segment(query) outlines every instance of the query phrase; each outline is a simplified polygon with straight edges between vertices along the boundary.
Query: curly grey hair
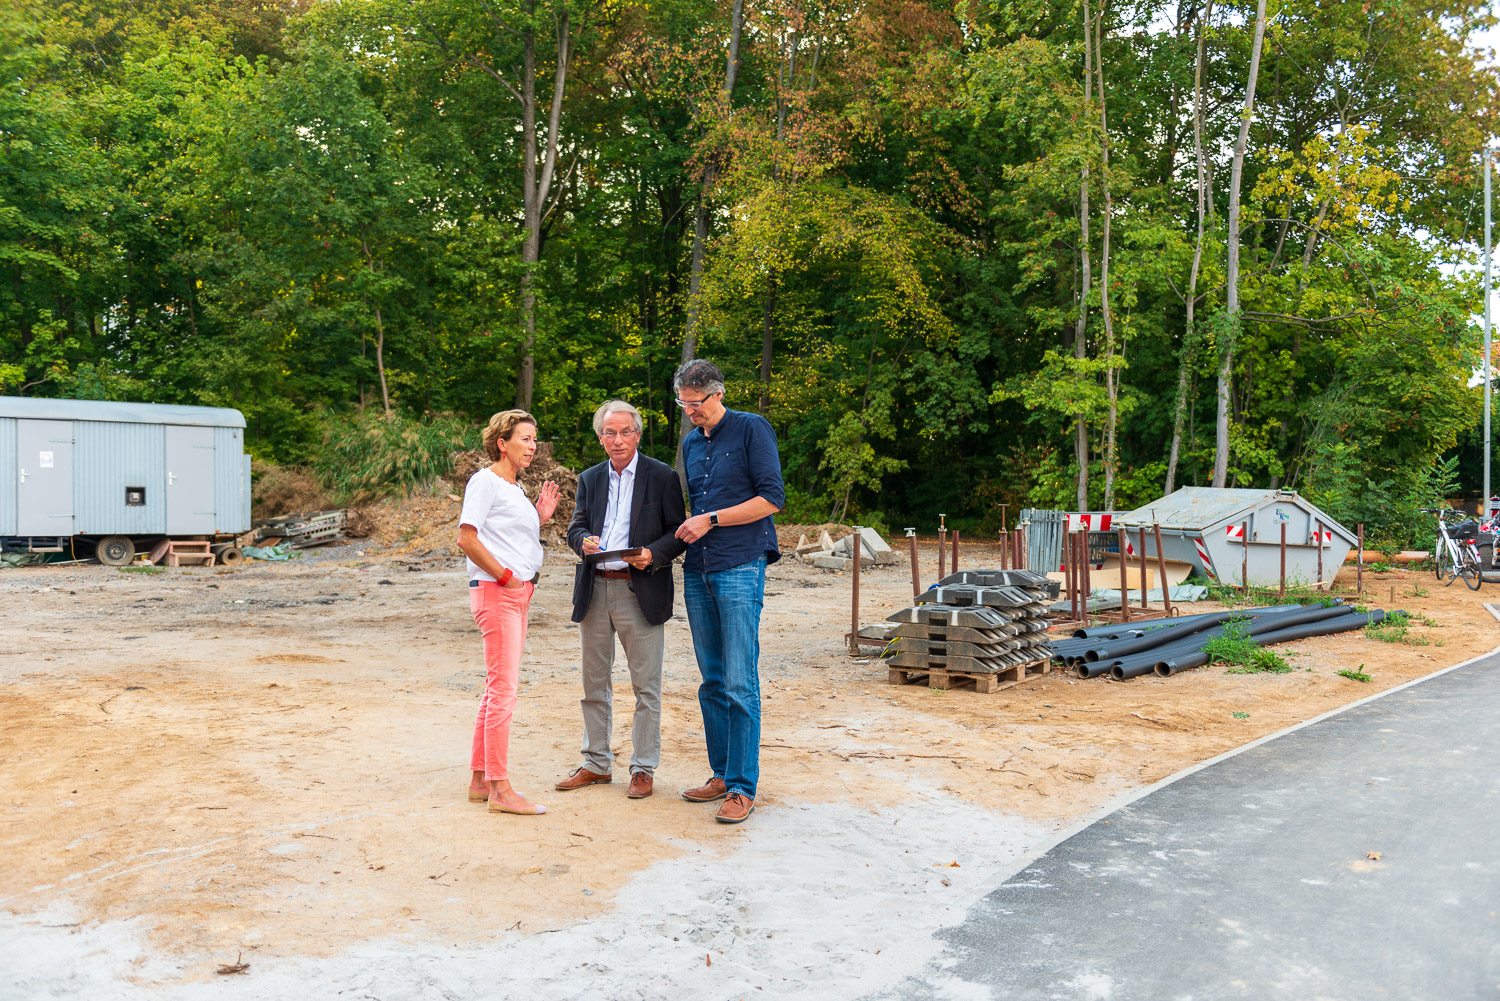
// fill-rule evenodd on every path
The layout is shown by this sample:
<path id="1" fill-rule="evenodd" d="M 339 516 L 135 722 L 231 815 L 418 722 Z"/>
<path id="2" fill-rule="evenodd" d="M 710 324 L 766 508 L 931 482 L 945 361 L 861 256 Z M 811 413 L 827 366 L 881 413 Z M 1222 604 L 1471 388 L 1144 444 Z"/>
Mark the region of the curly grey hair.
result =
<path id="1" fill-rule="evenodd" d="M 694 359 L 683 363 L 676 371 L 673 377 L 673 392 L 679 392 L 685 388 L 695 390 L 708 395 L 724 392 L 725 388 L 722 373 L 714 364 L 704 359 Z"/>
<path id="2" fill-rule="evenodd" d="M 632 405 L 622 400 L 615 399 L 607 401 L 598 408 L 593 417 L 593 428 L 597 436 L 602 436 L 604 429 L 604 421 L 613 413 L 629 413 L 633 420 L 634 430 L 638 433 L 643 430 L 643 421 L 640 412 Z"/>

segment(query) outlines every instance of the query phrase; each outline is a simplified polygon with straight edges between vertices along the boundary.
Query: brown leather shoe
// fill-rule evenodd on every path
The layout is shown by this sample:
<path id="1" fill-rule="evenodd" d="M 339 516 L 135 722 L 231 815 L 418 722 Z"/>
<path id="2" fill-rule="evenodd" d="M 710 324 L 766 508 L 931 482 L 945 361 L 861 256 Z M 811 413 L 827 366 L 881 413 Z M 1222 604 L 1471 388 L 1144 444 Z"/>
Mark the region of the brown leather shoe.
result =
<path id="1" fill-rule="evenodd" d="M 716 814 L 715 818 L 719 823 L 737 824 L 746 820 L 754 811 L 754 800 L 739 793 L 733 793 L 728 795 L 725 801 Z"/>
<path id="2" fill-rule="evenodd" d="M 681 791 L 680 795 L 685 800 L 698 803 L 711 802 L 726 797 L 727 790 L 724 780 L 717 777 L 712 777 L 709 781 L 702 786 Z"/>
<path id="3" fill-rule="evenodd" d="M 555 789 L 562 791 L 570 791 L 594 784 L 607 784 L 612 782 L 612 775 L 595 773 L 581 766 L 570 773 L 568 777 L 555 783 Z"/>
<path id="4" fill-rule="evenodd" d="M 653 792 L 653 778 L 650 774 L 643 772 L 636 772 L 631 775 L 627 797 L 634 799 L 648 798 Z"/>

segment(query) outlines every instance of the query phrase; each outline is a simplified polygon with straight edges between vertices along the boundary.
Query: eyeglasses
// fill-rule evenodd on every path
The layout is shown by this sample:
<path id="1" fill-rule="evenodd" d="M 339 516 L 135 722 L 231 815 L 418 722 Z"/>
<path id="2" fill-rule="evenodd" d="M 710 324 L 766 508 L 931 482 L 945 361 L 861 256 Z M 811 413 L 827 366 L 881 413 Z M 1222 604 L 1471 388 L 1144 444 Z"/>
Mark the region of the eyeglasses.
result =
<path id="1" fill-rule="evenodd" d="M 699 409 L 705 405 L 709 400 L 720 394 L 714 393 L 707 396 L 702 399 L 694 401 L 685 400 L 678 398 L 675 401 L 678 406 L 684 410 L 694 410 Z"/>
<path id="2" fill-rule="evenodd" d="M 602 439 L 608 441 L 621 440 L 638 436 L 640 432 L 632 429 L 621 431 L 617 431 L 611 430 L 605 431 L 598 436 Z"/>

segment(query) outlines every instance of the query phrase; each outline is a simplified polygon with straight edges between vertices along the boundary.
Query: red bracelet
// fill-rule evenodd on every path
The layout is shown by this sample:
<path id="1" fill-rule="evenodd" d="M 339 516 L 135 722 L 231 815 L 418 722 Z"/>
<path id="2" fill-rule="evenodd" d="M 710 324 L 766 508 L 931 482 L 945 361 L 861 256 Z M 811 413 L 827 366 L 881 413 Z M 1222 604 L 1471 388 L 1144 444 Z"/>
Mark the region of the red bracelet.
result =
<path id="1" fill-rule="evenodd" d="M 504 587 L 514 574 L 512 572 L 508 567 L 497 581 L 500 586 Z"/>

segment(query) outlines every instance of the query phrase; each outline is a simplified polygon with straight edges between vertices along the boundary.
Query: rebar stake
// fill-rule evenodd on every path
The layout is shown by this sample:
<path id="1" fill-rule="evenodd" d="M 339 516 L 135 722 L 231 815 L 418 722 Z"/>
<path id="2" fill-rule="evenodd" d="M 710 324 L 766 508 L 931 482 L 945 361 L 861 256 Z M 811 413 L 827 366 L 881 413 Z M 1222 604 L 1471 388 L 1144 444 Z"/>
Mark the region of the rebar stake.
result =
<path id="1" fill-rule="evenodd" d="M 904 531 L 909 541 L 910 555 L 910 563 L 913 593 L 914 600 L 919 596 L 921 591 L 919 578 L 920 574 L 918 559 L 916 532 L 915 527 L 906 527 Z"/>

